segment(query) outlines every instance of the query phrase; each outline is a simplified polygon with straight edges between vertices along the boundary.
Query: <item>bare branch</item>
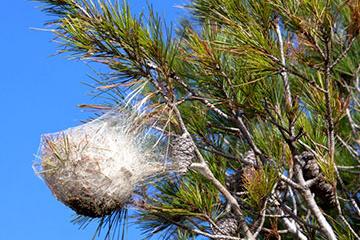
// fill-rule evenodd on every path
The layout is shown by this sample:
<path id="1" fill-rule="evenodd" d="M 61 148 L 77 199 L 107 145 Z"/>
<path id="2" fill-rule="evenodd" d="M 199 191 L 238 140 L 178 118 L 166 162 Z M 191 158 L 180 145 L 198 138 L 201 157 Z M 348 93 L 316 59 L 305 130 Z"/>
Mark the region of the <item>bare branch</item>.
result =
<path id="1" fill-rule="evenodd" d="M 304 187 L 296 183 L 290 179 L 283 175 L 280 175 L 280 179 L 291 186 L 292 187 L 293 187 L 298 190 L 303 191 L 304 191 Z"/>
<path id="2" fill-rule="evenodd" d="M 330 58 L 330 46 L 331 44 L 329 39 L 325 44 L 326 48 L 326 56 L 324 64 L 324 77 L 325 87 L 324 85 L 325 92 L 324 94 L 325 96 L 326 116 L 325 116 L 327 124 L 328 149 L 329 151 L 330 161 L 334 160 L 335 149 L 334 122 L 332 114 L 333 116 L 333 110 L 331 104 L 331 95 L 330 91 L 331 85 L 331 75 L 330 71 L 331 71 L 330 65 L 331 67 Z"/>
<path id="3" fill-rule="evenodd" d="M 287 103 L 288 107 L 291 107 L 292 103 L 291 91 L 290 90 L 290 85 L 287 72 L 285 68 L 286 64 L 286 62 L 284 50 L 284 46 L 283 42 L 282 35 L 279 23 L 279 21 L 277 18 L 276 26 L 276 30 L 279 43 L 280 52 L 281 56 L 281 61 L 282 65 L 281 74 L 283 80 L 285 91 L 286 105 Z"/>
<path id="4" fill-rule="evenodd" d="M 331 226 L 327 220 L 326 219 L 321 210 L 317 204 L 310 190 L 311 189 L 306 188 L 306 182 L 303 176 L 303 173 L 301 168 L 299 164 L 297 163 L 295 165 L 295 175 L 300 185 L 306 189 L 302 193 L 302 195 L 307 204 L 307 205 L 313 214 L 316 218 L 322 230 L 329 240 L 336 240 L 337 238 Z M 297 162 L 299 162 L 298 158 Z"/>

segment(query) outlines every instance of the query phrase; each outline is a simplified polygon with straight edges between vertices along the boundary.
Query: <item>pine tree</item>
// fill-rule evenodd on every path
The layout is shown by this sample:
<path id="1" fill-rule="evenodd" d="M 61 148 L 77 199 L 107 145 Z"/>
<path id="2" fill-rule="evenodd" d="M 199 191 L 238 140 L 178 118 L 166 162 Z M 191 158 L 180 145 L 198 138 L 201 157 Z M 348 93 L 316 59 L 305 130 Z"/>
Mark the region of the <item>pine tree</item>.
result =
<path id="1" fill-rule="evenodd" d="M 162 128 L 156 129 L 171 140 L 172 157 L 182 159 L 185 171 L 172 177 L 154 181 L 138 191 L 138 196 L 128 205 L 138 211 L 135 217 L 147 236 L 161 235 L 166 239 L 187 239 L 201 237 L 212 239 L 359 239 L 360 219 L 360 84 L 360 0 L 291 0 L 287 1 L 273 0 L 260 1 L 250 0 L 193 0 L 183 8 L 191 14 L 173 31 L 149 6 L 149 13 L 137 17 L 132 15 L 127 4 L 102 0 L 38 0 L 44 4 L 43 10 L 54 18 L 48 23 L 61 46 L 61 52 L 85 61 L 103 64 L 109 68 L 109 73 L 96 80 L 96 90 L 99 96 L 104 96 L 104 106 L 87 105 L 96 108 L 105 109 L 125 104 L 124 97 L 129 92 L 135 93 L 132 99 L 146 106 L 144 120 L 156 117 Z M 120 210 L 100 220 L 100 226 L 111 230 L 126 214 Z M 84 223 L 82 216 L 77 221 Z"/>

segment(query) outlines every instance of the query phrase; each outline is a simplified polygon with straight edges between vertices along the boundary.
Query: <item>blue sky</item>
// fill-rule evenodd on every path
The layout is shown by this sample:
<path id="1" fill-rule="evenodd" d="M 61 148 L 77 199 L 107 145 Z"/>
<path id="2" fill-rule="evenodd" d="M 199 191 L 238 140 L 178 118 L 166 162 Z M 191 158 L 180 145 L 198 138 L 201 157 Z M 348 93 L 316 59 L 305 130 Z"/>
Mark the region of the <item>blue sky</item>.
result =
<path id="1" fill-rule="evenodd" d="M 89 94 L 90 89 L 82 83 L 91 81 L 86 75 L 92 72 L 87 66 L 80 62 L 68 61 L 65 56 L 51 56 L 56 50 L 56 45 L 50 41 L 52 37 L 49 33 L 31 30 L 32 27 L 41 27 L 47 18 L 38 8 L 39 4 L 28 0 L 3 0 L 2 5 L 2 12 L 0 16 L 0 44 L 2 51 L 0 59 L 0 101 L 1 107 L 0 130 L 0 185 L 0 209 L 2 213 L 0 220 L 0 240 L 50 240 L 67 240 L 90 239 L 94 230 L 93 226 L 84 231 L 80 231 L 77 226 L 70 223 L 73 213 L 53 198 L 50 192 L 45 185 L 34 173 L 31 166 L 38 146 L 41 133 L 53 132 L 79 124 L 80 120 L 86 118 L 86 114 L 77 108 L 77 104 L 94 102 Z M 159 13 L 169 21 L 176 21 L 183 12 L 173 7 L 187 0 L 150 0 Z M 140 0 L 129 1 L 134 13 L 146 8 L 146 1 Z M 129 228 L 128 239 L 140 239 L 139 232 L 135 226 Z"/>

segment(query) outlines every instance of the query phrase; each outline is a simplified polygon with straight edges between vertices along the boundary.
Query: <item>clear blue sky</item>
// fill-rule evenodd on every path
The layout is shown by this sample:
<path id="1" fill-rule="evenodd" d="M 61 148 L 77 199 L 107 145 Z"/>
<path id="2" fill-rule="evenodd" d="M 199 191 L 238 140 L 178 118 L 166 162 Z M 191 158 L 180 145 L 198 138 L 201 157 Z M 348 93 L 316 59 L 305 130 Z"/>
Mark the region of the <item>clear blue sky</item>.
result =
<path id="1" fill-rule="evenodd" d="M 80 82 L 90 82 L 86 74 L 91 73 L 89 68 L 80 62 L 68 61 L 65 56 L 50 57 L 56 50 L 56 45 L 50 41 L 52 36 L 48 33 L 31 30 L 30 27 L 41 27 L 47 17 L 36 8 L 39 4 L 28 0 L 1 0 L 2 13 L 0 15 L 0 45 L 2 53 L 0 59 L 0 101 L 1 107 L 0 130 L 0 208 L 1 212 L 0 225 L 0 240 L 68 240 L 91 239 L 94 228 L 83 231 L 78 230 L 76 225 L 70 223 L 73 213 L 53 198 L 50 192 L 42 181 L 35 176 L 31 166 L 38 146 L 41 133 L 58 131 L 78 124 L 80 120 L 86 118 L 86 113 L 80 111 L 76 106 L 81 103 L 91 103 L 92 99 L 88 94 L 90 89 Z M 187 0 L 151 0 L 155 8 L 170 21 L 175 21 L 184 12 L 173 7 Z M 135 13 L 146 8 L 146 1 L 140 0 L 130 0 L 130 5 Z M 127 239 L 140 239 L 139 232 L 135 227 L 130 227 Z"/>

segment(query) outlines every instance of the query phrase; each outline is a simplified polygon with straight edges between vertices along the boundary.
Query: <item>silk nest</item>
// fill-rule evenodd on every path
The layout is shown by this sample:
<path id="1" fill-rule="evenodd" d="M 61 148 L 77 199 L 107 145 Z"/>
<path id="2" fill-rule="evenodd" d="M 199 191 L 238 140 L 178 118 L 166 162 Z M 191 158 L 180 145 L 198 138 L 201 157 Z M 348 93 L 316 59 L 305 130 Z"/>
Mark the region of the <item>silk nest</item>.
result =
<path id="1" fill-rule="evenodd" d="M 90 217 L 102 217 L 122 208 L 129 202 L 135 189 L 150 179 L 163 176 L 171 171 L 184 172 L 184 166 L 178 162 L 168 160 L 166 143 L 160 140 L 146 125 L 138 126 L 135 122 L 136 117 L 125 111 L 118 110 L 107 113 L 100 117 L 85 124 L 59 132 L 42 135 L 38 155 L 39 160 L 36 166 L 36 172 L 40 175 L 56 198 L 79 214 Z"/>

